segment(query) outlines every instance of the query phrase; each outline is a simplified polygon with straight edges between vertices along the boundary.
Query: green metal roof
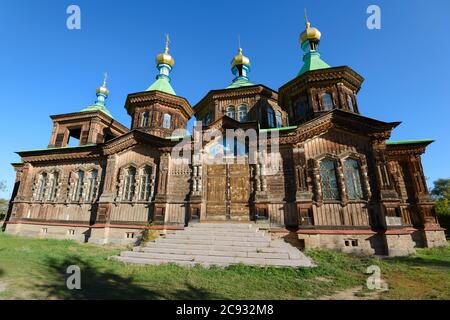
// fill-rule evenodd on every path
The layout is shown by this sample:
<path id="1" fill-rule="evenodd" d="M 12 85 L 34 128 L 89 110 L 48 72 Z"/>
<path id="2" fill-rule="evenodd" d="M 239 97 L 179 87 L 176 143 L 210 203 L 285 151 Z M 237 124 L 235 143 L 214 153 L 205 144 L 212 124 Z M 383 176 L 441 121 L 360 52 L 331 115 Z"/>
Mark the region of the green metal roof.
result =
<path id="1" fill-rule="evenodd" d="M 297 129 L 297 126 L 291 126 L 287 127 L 273 128 L 264 129 L 260 129 L 260 132 L 267 132 L 280 131 L 284 131 Z"/>
<path id="2" fill-rule="evenodd" d="M 308 71 L 331 68 L 330 67 L 330 65 L 329 65 L 321 59 L 319 54 L 307 54 L 304 59 L 304 63 L 298 75 L 299 76 L 303 74 Z"/>
<path id="3" fill-rule="evenodd" d="M 167 93 L 174 95 L 176 95 L 176 94 L 169 81 L 166 81 L 168 80 L 163 78 L 159 78 L 145 91 L 159 91 Z"/>
<path id="4" fill-rule="evenodd" d="M 403 145 L 414 144 L 418 144 L 431 143 L 435 141 L 432 139 L 419 139 L 417 140 L 409 140 L 391 141 L 387 141 L 386 144 L 389 145 Z"/>
<path id="5" fill-rule="evenodd" d="M 230 89 L 242 87 L 251 86 L 256 85 L 251 82 L 247 80 L 245 80 L 239 79 L 241 80 L 237 80 L 233 82 L 231 82 L 233 83 L 226 88 L 229 89 Z"/>
<path id="6" fill-rule="evenodd" d="M 91 112 L 98 111 L 102 112 L 112 118 L 113 118 L 112 114 L 110 112 L 104 105 L 98 104 L 94 104 L 87 107 L 80 111 L 83 112 Z"/>

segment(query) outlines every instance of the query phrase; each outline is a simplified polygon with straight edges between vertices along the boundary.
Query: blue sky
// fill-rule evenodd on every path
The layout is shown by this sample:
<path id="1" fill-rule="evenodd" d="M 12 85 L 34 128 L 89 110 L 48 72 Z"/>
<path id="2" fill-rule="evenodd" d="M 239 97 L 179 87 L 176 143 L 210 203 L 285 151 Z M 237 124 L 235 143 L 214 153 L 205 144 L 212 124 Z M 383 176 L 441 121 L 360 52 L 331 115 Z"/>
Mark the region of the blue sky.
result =
<path id="1" fill-rule="evenodd" d="M 8 191 L 0 193 L 0 197 L 9 197 L 15 175 L 10 163 L 21 160 L 14 152 L 18 150 L 45 148 L 49 141 L 52 125 L 49 115 L 78 111 L 95 101 L 95 89 L 101 83 L 103 72 L 108 71 L 110 93 L 108 107 L 117 120 L 129 127 L 130 120 L 123 107 L 127 94 L 145 90 L 153 81 L 156 74 L 154 57 L 163 50 L 165 32 L 170 33 L 172 54 L 176 62 L 172 75 L 172 84 L 178 95 L 186 97 L 194 106 L 209 90 L 224 88 L 231 82 L 230 62 L 236 51 L 238 33 L 245 53 L 252 60 L 251 80 L 276 89 L 296 76 L 302 64 L 298 37 L 304 27 L 303 8 L 307 6 L 311 23 L 321 30 L 323 36 L 320 49 L 323 59 L 333 66 L 348 65 L 366 78 L 358 98 L 360 109 L 364 115 L 385 121 L 404 121 L 392 136 L 394 140 L 432 138 L 436 140 L 422 158 L 429 185 L 439 177 L 450 177 L 450 106 L 449 102 L 450 46 L 450 2 L 446 0 L 371 1 L 357 0 L 333 1 L 326 0 L 266 1 L 169 1 L 165 6 L 163 1 L 122 1 L 2 0 L 0 4 L 0 123 L 1 144 L 0 163 L 0 179 L 8 182 Z M 366 9 L 372 3 L 381 7 L 382 30 L 369 30 L 366 26 Z M 67 30 L 66 25 L 66 9 L 71 3 L 81 7 L 81 30 Z"/>

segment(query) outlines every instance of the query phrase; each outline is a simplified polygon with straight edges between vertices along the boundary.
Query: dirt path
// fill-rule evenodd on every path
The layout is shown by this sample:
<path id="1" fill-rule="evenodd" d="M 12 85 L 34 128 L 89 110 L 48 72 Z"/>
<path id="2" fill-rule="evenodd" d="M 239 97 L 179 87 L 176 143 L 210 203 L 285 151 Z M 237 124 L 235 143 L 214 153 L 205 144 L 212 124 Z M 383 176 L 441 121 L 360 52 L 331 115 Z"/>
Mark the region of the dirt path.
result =
<path id="1" fill-rule="evenodd" d="M 381 289 L 377 290 L 370 291 L 364 290 L 364 286 L 360 286 L 339 291 L 331 295 L 323 296 L 318 298 L 318 300 L 376 300 L 380 299 L 380 294 L 389 290 L 386 282 L 382 280 L 381 285 Z"/>

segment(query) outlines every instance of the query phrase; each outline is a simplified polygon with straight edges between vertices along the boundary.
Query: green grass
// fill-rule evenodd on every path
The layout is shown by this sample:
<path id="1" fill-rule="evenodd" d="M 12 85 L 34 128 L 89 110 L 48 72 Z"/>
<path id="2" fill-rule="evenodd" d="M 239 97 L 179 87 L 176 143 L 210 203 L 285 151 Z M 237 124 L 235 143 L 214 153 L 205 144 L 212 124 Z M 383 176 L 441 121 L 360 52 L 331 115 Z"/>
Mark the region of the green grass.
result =
<path id="1" fill-rule="evenodd" d="M 345 289 L 364 285 L 367 277 L 365 270 L 369 265 L 376 264 L 380 266 L 383 278 L 387 280 L 390 290 L 381 295 L 381 299 L 450 299 L 450 248 L 419 250 L 415 257 L 389 259 L 366 258 L 328 251 L 306 251 L 319 266 L 315 268 L 282 269 L 251 267 L 240 265 L 224 269 L 216 268 L 206 269 L 201 267 L 185 268 L 173 265 L 157 266 L 135 266 L 107 260 L 108 257 L 119 253 L 120 249 L 112 247 L 46 239 L 30 239 L 0 234 L 0 299 L 238 299 L 313 299 Z M 67 290 L 66 285 L 66 270 L 69 265 L 77 265 L 81 268 L 82 290 Z"/>

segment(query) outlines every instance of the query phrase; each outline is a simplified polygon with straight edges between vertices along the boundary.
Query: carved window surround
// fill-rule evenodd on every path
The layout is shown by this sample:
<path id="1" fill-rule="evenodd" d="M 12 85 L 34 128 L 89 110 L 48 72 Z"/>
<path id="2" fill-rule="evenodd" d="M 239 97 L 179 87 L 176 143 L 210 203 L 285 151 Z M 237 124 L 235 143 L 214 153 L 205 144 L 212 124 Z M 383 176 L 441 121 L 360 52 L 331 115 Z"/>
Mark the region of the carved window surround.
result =
<path id="1" fill-rule="evenodd" d="M 370 180 L 368 174 L 368 170 L 367 161 L 365 155 L 349 152 L 344 152 L 338 155 L 334 154 L 323 154 L 309 160 L 311 168 L 310 171 L 312 173 L 313 183 L 314 198 L 316 205 L 320 206 L 324 204 L 341 204 L 342 206 L 346 206 L 351 203 L 368 203 L 372 195 L 370 185 Z M 325 158 L 336 162 L 336 176 L 340 200 L 327 200 L 323 199 L 322 181 L 320 171 L 320 164 Z M 348 192 L 346 189 L 346 182 L 344 172 L 344 164 L 347 159 L 353 159 L 358 162 L 362 181 L 361 182 L 364 196 L 363 199 L 348 199 Z"/>
<path id="2" fill-rule="evenodd" d="M 157 165 L 151 162 L 145 163 L 138 166 L 134 163 L 128 164 L 120 168 L 117 178 L 115 182 L 115 190 L 116 196 L 114 200 L 114 205 L 124 204 L 128 204 L 132 205 L 139 204 L 147 204 L 151 203 L 154 199 L 156 184 L 156 179 Z M 124 189 L 126 185 L 125 181 L 128 171 L 132 168 L 135 170 L 134 181 L 135 182 L 128 187 L 133 188 L 131 199 L 132 200 L 124 199 Z M 143 183 L 148 183 L 150 188 L 148 191 L 148 199 L 141 199 L 141 192 L 143 187 Z M 150 172 L 149 181 L 145 182 L 146 175 L 144 175 L 144 171 L 146 168 L 150 168 Z"/>
<path id="3" fill-rule="evenodd" d="M 65 175 L 63 171 L 58 168 L 54 168 L 49 170 L 41 170 L 37 172 L 34 178 L 32 188 L 32 195 L 31 200 L 26 203 L 32 204 L 49 204 L 53 205 L 60 204 L 90 204 L 95 202 L 99 195 L 101 167 L 97 166 L 91 166 L 87 167 L 78 167 L 67 175 Z M 79 200 L 73 200 L 75 191 L 74 189 L 77 183 L 77 179 L 76 174 L 80 171 L 84 172 L 85 176 L 83 180 L 83 185 L 79 187 L 83 190 Z M 97 171 L 96 185 L 94 188 L 95 194 L 93 195 L 91 200 L 86 200 L 88 195 L 89 190 L 91 190 L 91 175 L 94 170 Z M 41 200 L 37 200 L 38 194 L 37 194 L 41 177 L 43 174 L 47 174 L 47 181 L 45 185 L 43 194 L 39 196 Z M 53 182 L 56 176 L 56 183 Z M 67 192 L 61 192 L 65 190 Z"/>

